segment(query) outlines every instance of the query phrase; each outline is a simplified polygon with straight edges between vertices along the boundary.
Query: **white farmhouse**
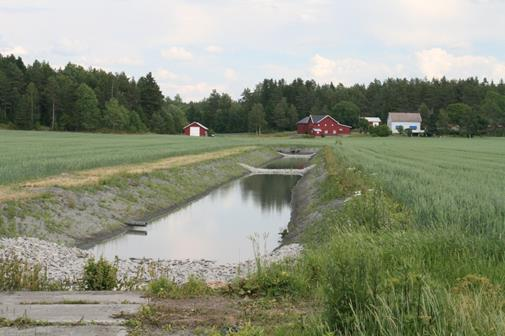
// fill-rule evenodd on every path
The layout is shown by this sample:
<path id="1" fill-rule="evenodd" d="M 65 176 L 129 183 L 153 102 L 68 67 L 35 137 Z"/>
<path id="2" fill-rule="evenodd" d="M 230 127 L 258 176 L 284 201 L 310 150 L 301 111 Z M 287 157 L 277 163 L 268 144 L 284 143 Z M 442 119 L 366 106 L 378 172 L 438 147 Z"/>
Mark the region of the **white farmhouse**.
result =
<path id="1" fill-rule="evenodd" d="M 411 129 L 413 134 L 419 134 L 425 132 L 421 129 L 421 125 L 422 119 L 420 113 L 415 113 L 393 112 L 388 113 L 387 125 L 391 130 L 393 134 L 398 134 L 401 127 L 405 130 Z"/>
<path id="2" fill-rule="evenodd" d="M 363 117 L 363 119 L 364 119 L 368 122 L 369 126 L 375 127 L 379 126 L 381 122 L 382 122 L 380 118 L 376 117 Z"/>

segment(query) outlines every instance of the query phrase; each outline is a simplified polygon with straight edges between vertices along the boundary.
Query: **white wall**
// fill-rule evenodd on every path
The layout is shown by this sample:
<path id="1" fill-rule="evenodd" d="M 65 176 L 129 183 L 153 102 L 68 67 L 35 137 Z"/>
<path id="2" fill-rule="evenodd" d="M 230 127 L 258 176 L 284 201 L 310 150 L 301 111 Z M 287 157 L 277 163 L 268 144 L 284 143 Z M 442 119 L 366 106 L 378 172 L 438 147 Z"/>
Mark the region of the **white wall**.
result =
<path id="1" fill-rule="evenodd" d="M 405 130 L 411 127 L 412 126 L 417 126 L 417 129 L 411 131 L 414 133 L 421 133 L 421 123 L 419 122 L 394 122 L 388 121 L 388 126 L 392 131 L 393 134 L 397 134 L 399 133 L 396 127 L 403 126 L 404 130 Z"/>

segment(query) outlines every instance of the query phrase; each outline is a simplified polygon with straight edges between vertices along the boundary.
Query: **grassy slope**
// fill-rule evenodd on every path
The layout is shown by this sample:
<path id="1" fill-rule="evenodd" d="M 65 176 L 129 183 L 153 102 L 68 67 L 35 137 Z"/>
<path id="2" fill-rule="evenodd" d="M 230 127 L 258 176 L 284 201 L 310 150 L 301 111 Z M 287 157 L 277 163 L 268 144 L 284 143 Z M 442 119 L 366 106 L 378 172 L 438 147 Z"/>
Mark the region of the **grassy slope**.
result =
<path id="1" fill-rule="evenodd" d="M 505 143 L 503 139 L 467 139 L 349 138 L 323 152 L 319 160 L 325 166 L 326 176 L 322 180 L 312 179 L 319 191 L 310 201 L 308 208 L 321 215 L 305 234 L 306 254 L 295 264 L 278 264 L 253 276 L 240 288 L 254 291 L 260 295 L 295 298 L 294 302 L 309 297 L 323 307 L 323 312 L 303 321 L 293 321 L 289 328 L 278 328 L 276 335 L 476 335 L 505 335 L 504 287 L 505 283 L 505 242 L 501 237 L 504 222 L 503 211 L 505 206 L 502 180 Z M 332 209 L 335 198 L 349 197 L 341 209 Z M 361 191 L 361 196 L 351 197 L 357 189 Z M 242 335 L 257 335 L 253 332 Z"/>
<path id="2" fill-rule="evenodd" d="M 12 183 L 59 174 L 59 173 L 121 164 L 146 162 L 177 155 L 207 152 L 237 146 L 256 144 L 261 145 L 309 145 L 334 142 L 334 139 L 312 139 L 277 137 L 231 136 L 219 136 L 212 138 L 194 138 L 170 135 L 121 135 L 53 132 L 13 131 L 0 130 L 0 185 Z"/>
<path id="3" fill-rule="evenodd" d="M 71 245 L 119 231 L 125 228 L 123 224 L 126 220 L 136 219 L 148 214 L 182 204 L 188 200 L 246 173 L 245 169 L 238 165 L 238 161 L 253 165 L 260 165 L 275 158 L 278 154 L 268 148 L 252 150 L 222 158 L 199 162 L 181 167 L 175 167 L 147 173 L 131 174 L 120 174 L 106 178 L 99 183 L 77 187 L 48 187 L 43 189 L 39 196 L 19 201 L 8 201 L 0 203 L 0 236 L 32 236 L 52 241 L 66 243 Z"/>
<path id="4" fill-rule="evenodd" d="M 504 262 L 505 243 L 501 238 L 504 228 L 505 209 L 503 181 L 505 141 L 501 139 L 418 139 L 396 138 L 382 139 L 360 138 L 346 140 L 334 149 L 337 159 L 326 158 L 328 170 L 336 170 L 335 178 L 321 185 L 322 193 L 336 197 L 343 192 L 349 196 L 354 190 L 362 189 L 362 196 L 353 198 L 338 213 L 327 210 L 318 224 L 316 234 L 309 235 L 316 244 L 312 244 L 296 273 L 303 274 L 311 290 L 319 297 L 325 309 L 320 327 L 326 326 L 339 335 L 485 335 L 505 333 L 505 313 L 503 309 L 505 277 Z M 370 184 L 375 183 L 374 191 L 363 190 L 358 183 L 354 185 L 348 182 L 364 181 Z M 323 204 L 333 197 L 322 197 L 314 203 Z M 347 170 L 346 165 L 359 168 Z M 306 333 L 315 336 L 321 332 Z"/>

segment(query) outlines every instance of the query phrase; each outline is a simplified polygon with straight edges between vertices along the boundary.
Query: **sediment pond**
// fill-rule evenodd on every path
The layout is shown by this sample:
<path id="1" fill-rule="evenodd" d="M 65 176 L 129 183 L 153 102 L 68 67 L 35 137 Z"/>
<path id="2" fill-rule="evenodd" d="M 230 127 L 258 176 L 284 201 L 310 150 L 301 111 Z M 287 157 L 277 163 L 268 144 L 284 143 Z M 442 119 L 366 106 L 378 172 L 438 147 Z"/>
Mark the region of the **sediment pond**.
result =
<path id="1" fill-rule="evenodd" d="M 220 187 L 199 199 L 139 229 L 146 231 L 143 235 L 128 233 L 116 237 L 92 247 L 96 256 L 102 255 L 108 259 L 112 259 L 116 256 L 123 258 L 184 259 L 203 259 L 216 260 L 221 263 L 238 262 L 250 259 L 254 256 L 251 237 L 255 235 L 262 252 L 270 252 L 277 246 L 280 239 L 279 233 L 286 227 L 290 219 L 291 209 L 291 192 L 300 177 L 280 175 L 251 175 L 233 181 Z M 305 167 L 307 160 L 284 158 L 274 161 L 264 167 L 273 169 L 290 168 L 300 169 Z"/>

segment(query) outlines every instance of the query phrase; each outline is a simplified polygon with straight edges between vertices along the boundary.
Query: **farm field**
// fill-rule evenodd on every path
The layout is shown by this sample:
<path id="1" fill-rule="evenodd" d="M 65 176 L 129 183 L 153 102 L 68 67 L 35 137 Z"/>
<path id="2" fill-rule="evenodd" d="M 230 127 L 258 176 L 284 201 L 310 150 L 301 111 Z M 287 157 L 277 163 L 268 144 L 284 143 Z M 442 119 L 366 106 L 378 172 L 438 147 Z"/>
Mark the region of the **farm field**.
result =
<path id="1" fill-rule="evenodd" d="M 322 316 L 323 324 L 340 335 L 500 335 L 505 333 L 505 313 L 503 309 L 505 278 L 505 243 L 502 238 L 505 231 L 505 183 L 502 175 L 505 170 L 505 141 L 501 138 L 464 139 L 458 138 L 414 139 L 394 137 L 386 139 L 368 138 L 348 138 L 332 149 L 336 157 L 325 164 L 336 175 L 332 182 L 339 187 L 332 195 L 351 194 L 353 190 L 362 190 L 361 196 L 352 198 L 338 211 L 326 210 L 321 220 L 316 223 L 317 230 L 307 242 L 311 248 L 301 266 L 309 278 L 316 277 L 312 285 L 321 290 L 321 300 L 325 308 Z"/>
<path id="2" fill-rule="evenodd" d="M 345 139 L 344 146 L 339 147 L 348 162 L 359 166 L 397 200 L 413 211 L 416 225 L 420 227 L 436 227 L 445 228 L 453 226 L 475 233 L 505 233 L 505 139 L 501 138 L 466 139 L 460 138 L 403 138 L 394 137 L 386 139 L 370 138 L 355 138 Z"/>
<path id="3" fill-rule="evenodd" d="M 211 138 L 194 138 L 177 135 L 120 135 L 52 132 L 14 131 L 0 130 L 0 185 L 25 181 L 73 171 L 124 164 L 141 163 L 179 155 L 194 154 L 219 150 L 238 146 L 257 145 L 298 145 L 320 143 L 329 143 L 335 141 L 326 139 L 311 139 L 280 137 L 230 136 L 218 136 Z"/>
<path id="4" fill-rule="evenodd" d="M 301 323 L 297 317 L 287 317 L 280 330 L 275 323 L 258 321 L 257 333 L 285 335 L 505 335 L 505 313 L 503 309 L 505 280 L 505 242 L 502 238 L 505 232 L 505 138 L 414 138 L 400 137 L 378 138 L 359 136 L 317 139 L 282 137 L 227 136 L 201 139 L 178 136 L 138 135 L 107 135 L 0 131 L 2 153 L 8 153 L 2 161 L 2 183 L 6 184 L 68 172 L 118 165 L 175 160 L 178 155 L 202 155 L 238 150 L 246 146 L 324 146 L 316 159 L 316 173 L 307 175 L 302 193 L 311 195 L 299 209 L 311 223 L 303 234 L 305 252 L 296 263 L 283 263 L 260 269 L 236 288 L 231 285 L 230 290 L 239 296 L 244 290 L 252 291 L 259 301 L 272 299 L 295 306 L 299 304 L 315 307 L 308 319 Z M 167 316 L 156 322 L 139 314 L 135 323 L 147 328 L 172 322 Z M 117 181 L 111 178 L 109 187 L 131 189 L 119 176 Z M 237 168 L 231 158 L 214 163 Z M 174 195 L 173 189 L 166 189 L 166 195 Z M 274 153 L 264 150 L 265 159 Z"/>

